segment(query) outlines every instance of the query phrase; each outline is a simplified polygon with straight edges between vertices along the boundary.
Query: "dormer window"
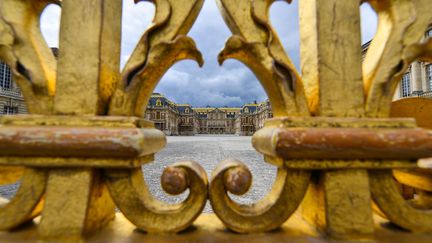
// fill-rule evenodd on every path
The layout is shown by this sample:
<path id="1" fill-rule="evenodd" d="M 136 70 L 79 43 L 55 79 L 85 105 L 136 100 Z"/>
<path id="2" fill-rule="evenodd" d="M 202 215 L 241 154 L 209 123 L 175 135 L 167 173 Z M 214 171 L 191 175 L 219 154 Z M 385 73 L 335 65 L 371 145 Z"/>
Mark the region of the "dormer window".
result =
<path id="1" fill-rule="evenodd" d="M 190 111 L 188 107 L 185 109 L 185 113 L 189 113 Z"/>
<path id="2" fill-rule="evenodd" d="M 244 110 L 245 113 L 249 113 L 249 110 L 247 106 Z"/>
<path id="3" fill-rule="evenodd" d="M 157 99 L 156 104 L 156 106 L 162 106 L 162 103 L 160 99 Z"/>

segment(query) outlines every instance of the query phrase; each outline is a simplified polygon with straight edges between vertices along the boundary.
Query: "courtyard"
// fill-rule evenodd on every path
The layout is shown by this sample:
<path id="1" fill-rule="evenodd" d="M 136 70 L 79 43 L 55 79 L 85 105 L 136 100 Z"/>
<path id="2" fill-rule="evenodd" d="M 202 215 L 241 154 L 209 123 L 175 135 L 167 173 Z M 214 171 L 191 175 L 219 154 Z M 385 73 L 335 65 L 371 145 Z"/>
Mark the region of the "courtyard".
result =
<path id="1" fill-rule="evenodd" d="M 160 177 L 164 168 L 169 165 L 179 161 L 192 160 L 198 162 L 206 170 L 209 180 L 212 172 L 218 163 L 226 159 L 233 158 L 237 159 L 246 164 L 253 174 L 253 183 L 251 188 L 248 193 L 240 197 L 233 196 L 234 200 L 245 203 L 251 203 L 264 197 L 270 189 L 276 175 L 276 167 L 270 165 L 264 162 L 263 158 L 260 154 L 256 152 L 252 146 L 250 136 L 220 135 L 197 135 L 193 136 L 167 136 L 167 147 L 156 155 L 154 162 L 143 166 L 144 175 L 146 183 L 149 184 L 150 190 L 156 198 L 171 203 L 178 202 L 186 198 L 188 191 L 178 196 L 170 196 L 163 192 L 160 183 Z M 18 183 L 13 185 L 0 186 L 0 197 L 11 198 L 17 189 Z M 208 201 L 204 212 L 212 212 Z"/>

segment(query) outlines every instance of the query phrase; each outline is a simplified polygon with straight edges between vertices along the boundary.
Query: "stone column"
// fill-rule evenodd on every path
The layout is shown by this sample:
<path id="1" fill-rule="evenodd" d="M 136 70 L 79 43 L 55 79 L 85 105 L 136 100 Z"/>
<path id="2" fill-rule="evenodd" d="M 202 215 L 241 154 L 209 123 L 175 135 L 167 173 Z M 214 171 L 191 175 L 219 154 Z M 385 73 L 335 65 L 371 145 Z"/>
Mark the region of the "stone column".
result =
<path id="1" fill-rule="evenodd" d="M 410 82 L 411 88 L 411 92 L 422 91 L 423 91 L 422 82 L 422 70 L 420 62 L 416 61 L 411 64 L 411 74 L 410 78 L 411 78 Z"/>

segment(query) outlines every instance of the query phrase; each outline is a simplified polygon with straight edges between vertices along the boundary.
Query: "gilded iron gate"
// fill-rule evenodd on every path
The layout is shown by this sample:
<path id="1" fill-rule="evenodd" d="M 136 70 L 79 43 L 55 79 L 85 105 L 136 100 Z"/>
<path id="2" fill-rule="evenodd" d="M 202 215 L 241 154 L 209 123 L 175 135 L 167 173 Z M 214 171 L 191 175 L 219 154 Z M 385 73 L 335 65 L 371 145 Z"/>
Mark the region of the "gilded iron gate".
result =
<path id="1" fill-rule="evenodd" d="M 431 61 L 432 41 L 421 42 L 424 32 L 432 21 L 429 0 L 374 0 L 366 1 L 300 0 L 300 20 L 302 77 L 293 66 L 270 23 L 268 13 L 272 0 L 217 0 L 221 13 L 233 34 L 218 57 L 221 64 L 228 58 L 238 59 L 253 71 L 268 94 L 275 117 L 253 136 L 253 146 L 264 155 L 264 160 L 278 168 L 277 177 L 270 193 L 263 200 L 251 205 L 239 205 L 230 198 L 228 192 L 240 195 L 248 191 L 253 176 L 242 163 L 236 160 L 222 161 L 215 170 L 209 183 L 205 172 L 197 162 L 179 162 L 165 169 L 161 177 L 163 189 L 174 196 L 189 189 L 189 197 L 178 205 L 168 205 L 153 198 L 144 183 L 141 165 L 153 161 L 153 155 L 165 147 L 165 137 L 151 122 L 141 119 L 150 96 L 161 77 L 175 62 L 191 58 L 203 66 L 203 59 L 193 40 L 186 36 L 203 6 L 203 0 L 154 0 L 156 11 L 152 25 L 143 35 L 123 70 L 119 72 L 122 0 L 0 0 L 0 57 L 11 66 L 32 115 L 0 117 L 0 163 L 2 167 L 1 184 L 15 181 L 22 175 L 21 186 L 13 199 L 0 207 L 0 230 L 11 230 L 41 214 L 38 232 L 43 239 L 78 239 L 99 229 L 115 217 L 115 206 L 138 228 L 147 232 L 178 232 L 189 227 L 200 214 L 208 198 L 215 213 L 229 229 L 242 233 L 267 232 L 279 227 L 302 205 L 303 217 L 333 237 L 349 239 L 370 235 L 374 233 L 373 210 L 404 229 L 414 232 L 432 232 L 432 212 L 428 209 L 430 205 L 431 178 L 427 163 L 417 163 L 417 159 L 432 157 L 432 131 L 417 127 L 414 119 L 389 118 L 391 101 L 398 81 L 411 62 L 417 59 Z M 40 33 L 39 19 L 42 12 L 49 3 L 62 4 L 59 57 L 55 59 Z M 361 53 L 359 4 L 369 2 L 377 13 L 379 20 L 378 31 L 362 64 Z M 417 204 L 404 201 L 393 178 L 392 170 L 403 183 L 419 188 Z"/>

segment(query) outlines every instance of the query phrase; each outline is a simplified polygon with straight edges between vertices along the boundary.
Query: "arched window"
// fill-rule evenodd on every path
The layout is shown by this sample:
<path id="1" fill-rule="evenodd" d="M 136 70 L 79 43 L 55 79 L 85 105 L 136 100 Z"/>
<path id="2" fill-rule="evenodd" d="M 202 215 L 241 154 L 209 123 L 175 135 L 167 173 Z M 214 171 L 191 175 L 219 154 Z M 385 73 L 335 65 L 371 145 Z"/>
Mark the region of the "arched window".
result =
<path id="1" fill-rule="evenodd" d="M 245 113 L 249 113 L 249 110 L 247 106 L 244 110 Z"/>

